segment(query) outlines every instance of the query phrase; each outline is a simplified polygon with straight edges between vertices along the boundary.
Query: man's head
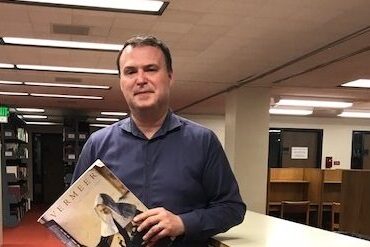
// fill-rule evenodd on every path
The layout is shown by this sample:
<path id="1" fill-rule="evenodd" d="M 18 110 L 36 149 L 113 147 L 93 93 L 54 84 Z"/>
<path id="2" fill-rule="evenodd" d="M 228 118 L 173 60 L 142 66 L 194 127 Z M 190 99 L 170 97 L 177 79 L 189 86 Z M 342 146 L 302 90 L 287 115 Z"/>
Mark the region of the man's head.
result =
<path id="1" fill-rule="evenodd" d="M 157 117 L 168 111 L 169 106 L 170 88 L 172 84 L 172 61 L 169 49 L 163 42 L 152 36 L 137 36 L 126 41 L 117 59 L 117 65 L 119 69 L 121 90 L 132 113 L 134 114 L 150 113 L 153 117 Z"/>
<path id="2" fill-rule="evenodd" d="M 116 60 L 116 62 L 117 68 L 119 72 L 119 76 L 121 75 L 120 62 L 120 58 L 124 49 L 128 46 L 134 47 L 147 46 L 151 46 L 159 48 L 162 52 L 164 56 L 166 64 L 167 70 L 167 71 L 171 73 L 173 72 L 172 65 L 172 59 L 170 51 L 166 44 L 165 44 L 160 40 L 153 36 L 136 36 L 131 38 L 124 42 L 123 47 L 120 51 Z"/>

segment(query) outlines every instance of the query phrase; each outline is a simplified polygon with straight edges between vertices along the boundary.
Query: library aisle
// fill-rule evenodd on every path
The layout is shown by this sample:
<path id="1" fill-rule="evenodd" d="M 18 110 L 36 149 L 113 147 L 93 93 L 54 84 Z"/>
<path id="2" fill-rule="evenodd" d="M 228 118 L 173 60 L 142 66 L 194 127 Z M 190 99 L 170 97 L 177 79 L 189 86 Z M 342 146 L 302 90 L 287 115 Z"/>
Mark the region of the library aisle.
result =
<path id="1" fill-rule="evenodd" d="M 20 224 L 15 227 L 5 227 L 3 234 L 3 247 L 49 247 L 51 246 L 56 247 L 63 247 L 64 245 L 50 232 L 43 226 L 36 221 L 47 208 L 44 206 L 37 205 L 33 205 L 30 211 L 26 213 Z"/>

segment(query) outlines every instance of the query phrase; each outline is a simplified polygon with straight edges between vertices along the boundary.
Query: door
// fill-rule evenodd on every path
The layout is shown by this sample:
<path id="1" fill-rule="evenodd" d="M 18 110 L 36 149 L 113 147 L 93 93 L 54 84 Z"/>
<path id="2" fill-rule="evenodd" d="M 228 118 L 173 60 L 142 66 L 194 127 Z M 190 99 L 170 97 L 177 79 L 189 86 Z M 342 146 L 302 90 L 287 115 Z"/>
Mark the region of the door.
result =
<path id="1" fill-rule="evenodd" d="M 37 154 L 33 157 L 36 162 L 34 164 L 34 171 L 36 171 L 34 174 L 35 199 L 42 203 L 48 204 L 52 204 L 64 191 L 64 172 L 63 153 L 63 149 L 62 134 L 54 134 L 46 133 L 48 134 L 41 133 L 43 134 L 36 134 L 34 140 L 34 154 Z"/>
<path id="2" fill-rule="evenodd" d="M 315 168 L 321 168 L 322 142 L 323 131 L 320 129 L 278 129 L 274 128 L 269 130 L 269 167 L 292 167 Z"/>
<path id="3" fill-rule="evenodd" d="M 352 150 L 351 165 L 351 169 L 370 169 L 370 132 L 368 131 L 353 131 L 352 138 Z"/>

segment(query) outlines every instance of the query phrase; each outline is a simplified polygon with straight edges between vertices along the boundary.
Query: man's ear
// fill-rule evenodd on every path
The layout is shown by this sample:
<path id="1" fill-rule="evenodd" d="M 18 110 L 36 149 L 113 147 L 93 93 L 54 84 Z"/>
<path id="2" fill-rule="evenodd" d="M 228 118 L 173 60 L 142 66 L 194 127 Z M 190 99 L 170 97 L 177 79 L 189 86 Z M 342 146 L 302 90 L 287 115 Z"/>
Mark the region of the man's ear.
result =
<path id="1" fill-rule="evenodd" d="M 174 76 L 173 72 L 169 72 L 168 74 L 170 81 L 170 85 L 171 87 L 174 82 Z"/>

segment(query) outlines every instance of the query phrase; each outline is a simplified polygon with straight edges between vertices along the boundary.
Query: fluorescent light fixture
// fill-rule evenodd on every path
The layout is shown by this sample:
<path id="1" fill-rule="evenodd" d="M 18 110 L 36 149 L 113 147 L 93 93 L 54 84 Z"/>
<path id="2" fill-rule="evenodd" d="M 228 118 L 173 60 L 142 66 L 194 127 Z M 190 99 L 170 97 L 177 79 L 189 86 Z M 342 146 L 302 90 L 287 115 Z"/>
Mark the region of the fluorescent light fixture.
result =
<path id="1" fill-rule="evenodd" d="M 0 63 L 0 68 L 14 68 L 14 64 Z"/>
<path id="2" fill-rule="evenodd" d="M 54 66 L 34 65 L 17 64 L 16 66 L 18 69 L 33 70 L 48 71 L 65 72 L 84 73 L 107 74 L 118 74 L 118 70 L 102 69 L 89 68 L 73 67 Z"/>
<path id="3" fill-rule="evenodd" d="M 22 112 L 34 112 L 41 113 L 45 112 L 45 110 L 40 108 L 16 108 L 17 111 Z"/>
<path id="4" fill-rule="evenodd" d="M 62 123 L 50 122 L 37 122 L 31 121 L 33 122 L 27 122 L 26 120 L 26 124 L 29 125 L 62 125 Z"/>
<path id="5" fill-rule="evenodd" d="M 104 124 L 89 124 L 89 126 L 94 127 L 99 127 L 103 128 L 108 126 L 110 125 Z"/>
<path id="6" fill-rule="evenodd" d="M 104 121 L 115 122 L 121 120 L 117 118 L 103 118 L 97 117 L 96 120 L 99 121 Z"/>
<path id="7" fill-rule="evenodd" d="M 48 47 L 65 48 L 81 49 L 92 50 L 116 51 L 120 51 L 123 47 L 123 45 L 114 44 L 96 43 L 85 42 L 69 41 L 56 40 L 40 39 L 27 38 L 11 37 L 4 37 L 2 38 L 5 44 L 19 45 L 34 46 Z"/>
<path id="8" fill-rule="evenodd" d="M 316 107 L 335 108 L 345 108 L 350 107 L 354 104 L 350 102 L 335 101 L 331 101 L 311 100 L 303 100 L 285 99 L 281 99 L 280 101 L 276 103 L 276 105 L 283 106 L 303 106 Z"/>
<path id="9" fill-rule="evenodd" d="M 23 92 L 8 92 L 0 91 L 0 95 L 13 96 L 27 96 L 30 94 Z"/>
<path id="10" fill-rule="evenodd" d="M 101 115 L 105 115 L 116 116 L 126 116 L 129 114 L 125 112 L 101 112 Z"/>
<path id="11" fill-rule="evenodd" d="M 22 118 L 35 119 L 47 119 L 47 116 L 43 115 L 22 115 L 21 114 Z"/>
<path id="12" fill-rule="evenodd" d="M 54 83 L 36 82 L 24 82 L 25 85 L 33 86 L 37 86 L 54 87 L 60 87 L 75 88 L 94 89 L 110 89 L 110 86 L 92 85 L 75 84 L 59 83 Z"/>
<path id="13" fill-rule="evenodd" d="M 29 94 L 32 96 L 39 97 L 46 97 L 61 98 L 78 99 L 86 99 L 97 100 L 101 100 L 104 98 L 101 96 L 93 96 L 77 95 L 73 95 L 55 94 L 46 94 L 34 93 Z"/>
<path id="14" fill-rule="evenodd" d="M 360 111 L 356 112 L 354 111 L 352 112 L 343 112 L 337 116 L 343 117 L 354 118 L 370 118 L 370 112 L 358 112 Z"/>
<path id="15" fill-rule="evenodd" d="M 313 111 L 311 110 L 293 109 L 286 109 L 273 108 L 269 109 L 269 111 L 270 114 L 283 115 L 308 115 L 312 114 Z"/>
<path id="16" fill-rule="evenodd" d="M 281 130 L 269 130 L 269 133 L 281 133 Z"/>
<path id="17" fill-rule="evenodd" d="M 353 81 L 342 84 L 341 86 L 346 87 L 351 87 L 366 88 L 370 88 L 370 80 L 368 79 L 360 79 Z"/>
<path id="18" fill-rule="evenodd" d="M 0 79 L 0 84 L 11 85 L 22 85 L 23 83 L 24 82 L 14 81 L 1 81 Z"/>
<path id="19" fill-rule="evenodd" d="M 102 1 L 98 0 L 82 0 L 78 1 L 72 0 L 14 0 L 11 2 L 26 3 L 35 4 L 48 6 L 49 5 L 55 5 L 61 7 L 76 8 L 99 9 L 114 11 L 130 12 L 160 12 L 157 14 L 160 14 L 168 4 L 167 2 L 159 1 L 137 0 L 106 0 Z"/>

